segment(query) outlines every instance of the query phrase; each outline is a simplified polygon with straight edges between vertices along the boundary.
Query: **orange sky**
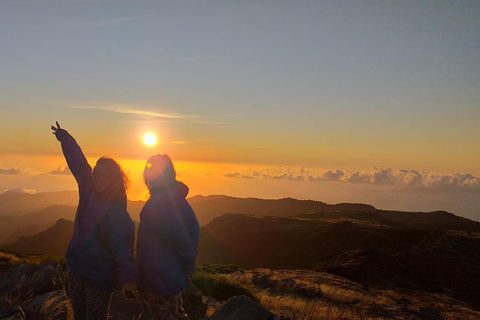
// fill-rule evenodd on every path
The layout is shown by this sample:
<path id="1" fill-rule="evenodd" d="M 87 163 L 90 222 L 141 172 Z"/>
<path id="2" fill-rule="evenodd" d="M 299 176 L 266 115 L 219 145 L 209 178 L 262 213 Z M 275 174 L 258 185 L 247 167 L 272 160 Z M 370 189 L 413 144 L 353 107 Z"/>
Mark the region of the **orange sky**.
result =
<path id="1" fill-rule="evenodd" d="M 0 12 L 0 32 L 0 191 L 13 188 L 25 188 L 39 191 L 77 188 L 69 175 L 47 173 L 65 166 L 58 143 L 49 131 L 56 120 L 75 137 L 93 164 L 96 158 L 105 155 L 118 159 L 131 174 L 130 198 L 141 198 L 145 191 L 141 181 L 143 162 L 153 153 L 165 152 L 172 157 L 181 178 L 191 187 L 191 194 L 223 194 L 269 198 L 288 197 L 307 198 L 331 202 L 366 202 L 380 207 L 419 210 L 447 209 L 452 212 L 472 216 L 477 215 L 480 193 L 480 63 L 480 1 L 450 2 L 437 6 L 423 1 L 372 3 L 368 1 L 307 1 L 300 5 L 295 2 L 215 1 L 180 2 L 68 1 L 3 1 Z M 146 132 L 155 132 L 160 142 L 152 149 L 140 142 Z"/>

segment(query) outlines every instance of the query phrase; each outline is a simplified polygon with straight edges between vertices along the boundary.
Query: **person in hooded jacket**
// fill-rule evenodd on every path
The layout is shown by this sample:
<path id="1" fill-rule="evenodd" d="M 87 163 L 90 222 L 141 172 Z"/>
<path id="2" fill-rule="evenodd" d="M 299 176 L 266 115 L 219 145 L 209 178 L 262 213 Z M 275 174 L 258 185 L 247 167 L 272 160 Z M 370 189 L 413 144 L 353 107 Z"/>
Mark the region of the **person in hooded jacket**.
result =
<path id="1" fill-rule="evenodd" d="M 77 182 L 79 190 L 79 202 L 75 218 L 73 237 L 66 252 L 68 293 L 76 320 L 89 319 L 107 319 L 111 294 L 121 283 L 123 294 L 130 292 L 136 295 L 136 284 L 138 273 L 135 260 L 133 259 L 134 251 L 135 226 L 126 209 L 127 202 L 126 191 L 128 180 L 118 163 L 111 158 L 103 157 L 98 160 L 93 170 L 87 161 L 81 149 L 73 137 L 56 122 L 56 126 L 51 127 L 56 138 L 60 141 L 63 152 L 69 168 Z"/>
<path id="2" fill-rule="evenodd" d="M 144 172 L 144 180 L 150 192 L 150 198 L 144 206 L 140 214 L 140 221 L 137 246 L 137 260 L 139 275 L 139 287 L 148 292 L 148 302 L 150 310 L 155 319 L 189 319 L 182 306 L 181 291 L 196 270 L 195 262 L 199 237 L 199 225 L 194 212 L 186 199 L 189 189 L 185 184 L 176 180 L 176 175 L 173 164 L 169 156 L 164 154 L 155 154 L 148 159 Z"/>

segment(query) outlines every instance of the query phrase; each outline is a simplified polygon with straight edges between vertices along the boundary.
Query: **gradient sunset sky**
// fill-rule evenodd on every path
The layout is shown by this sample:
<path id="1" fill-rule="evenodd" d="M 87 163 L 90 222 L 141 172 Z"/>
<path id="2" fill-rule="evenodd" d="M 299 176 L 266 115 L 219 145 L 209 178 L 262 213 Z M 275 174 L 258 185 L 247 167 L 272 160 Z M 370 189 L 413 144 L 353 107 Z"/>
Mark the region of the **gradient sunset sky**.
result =
<path id="1" fill-rule="evenodd" d="M 222 194 L 270 198 L 291 197 L 329 202 L 365 202 L 381 208 L 418 211 L 445 210 L 480 221 L 480 1 L 108 1 L 3 1 L 0 5 L 0 192 L 14 188 L 42 191 L 77 189 L 73 179 L 66 169 L 59 145 L 49 129 L 56 120 L 77 139 L 92 165 L 99 156 L 106 155 L 119 159 L 132 180 L 131 199 L 141 199 L 146 191 L 141 181 L 141 173 L 146 157 L 155 152 L 168 153 L 176 164 L 179 177 L 191 187 L 191 194 Z M 156 133 L 159 143 L 151 148 L 141 142 L 146 132 Z"/>

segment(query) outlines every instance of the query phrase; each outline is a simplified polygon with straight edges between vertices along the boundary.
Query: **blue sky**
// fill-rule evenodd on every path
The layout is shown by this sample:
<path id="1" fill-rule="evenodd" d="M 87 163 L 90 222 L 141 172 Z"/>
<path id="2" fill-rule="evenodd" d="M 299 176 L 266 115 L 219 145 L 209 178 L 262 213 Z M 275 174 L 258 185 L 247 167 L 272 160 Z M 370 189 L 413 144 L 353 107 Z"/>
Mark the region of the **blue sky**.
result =
<path id="1" fill-rule="evenodd" d="M 353 172 L 367 170 L 372 178 L 379 172 L 395 171 L 395 179 L 381 181 L 404 181 L 400 169 L 422 172 L 425 181 L 440 181 L 439 176 L 458 177 L 459 173 L 480 190 L 480 169 L 478 165 L 480 137 L 480 1 L 83 1 L 0 1 L 0 130 L 0 174 L 20 166 L 11 161 L 12 154 L 54 156 L 60 152 L 47 129 L 56 119 L 78 139 L 88 156 L 97 157 L 106 154 L 118 158 L 145 159 L 152 151 L 141 146 L 140 137 L 146 130 L 156 133 L 161 141 L 157 151 L 170 153 L 177 160 L 252 164 L 275 167 L 280 166 L 322 168 L 317 177 L 331 170 L 350 171 L 342 179 L 350 181 Z M 249 175 L 239 169 L 223 173 L 227 177 Z"/>

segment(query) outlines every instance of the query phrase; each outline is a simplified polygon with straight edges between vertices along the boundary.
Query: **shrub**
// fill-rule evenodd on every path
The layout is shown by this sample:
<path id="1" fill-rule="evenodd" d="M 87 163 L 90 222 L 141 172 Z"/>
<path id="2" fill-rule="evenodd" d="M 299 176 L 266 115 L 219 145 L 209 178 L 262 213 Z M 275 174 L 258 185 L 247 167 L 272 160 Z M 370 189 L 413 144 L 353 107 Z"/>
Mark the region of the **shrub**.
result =
<path id="1" fill-rule="evenodd" d="M 200 271 L 196 273 L 192 281 L 202 292 L 204 295 L 211 296 L 220 301 L 225 301 L 234 296 L 239 295 L 245 295 L 249 297 L 258 303 L 260 301 L 255 294 L 249 289 L 238 282 L 221 275 L 217 274 L 213 274 Z"/>

